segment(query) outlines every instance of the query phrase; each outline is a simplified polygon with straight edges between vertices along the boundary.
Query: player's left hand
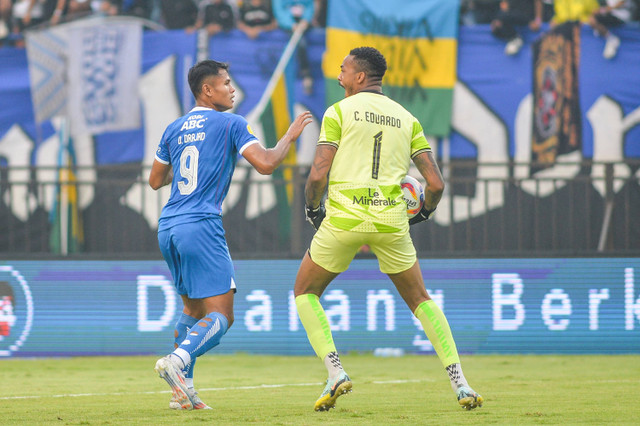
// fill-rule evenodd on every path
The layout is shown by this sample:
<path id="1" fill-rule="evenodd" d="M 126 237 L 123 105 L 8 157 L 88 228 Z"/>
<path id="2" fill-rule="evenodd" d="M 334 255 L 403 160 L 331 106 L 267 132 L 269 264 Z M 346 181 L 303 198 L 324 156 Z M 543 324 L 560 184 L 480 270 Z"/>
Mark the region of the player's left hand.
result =
<path id="1" fill-rule="evenodd" d="M 421 209 L 416 216 L 415 216 L 409 220 L 409 224 L 410 226 L 428 220 L 431 216 L 435 210 L 435 207 L 432 211 L 428 209 L 423 205 Z"/>
<path id="2" fill-rule="evenodd" d="M 315 209 L 309 206 L 305 206 L 305 212 L 306 220 L 313 226 L 315 230 L 318 230 L 320 226 L 326 215 L 326 211 L 324 205 L 321 204 Z"/>

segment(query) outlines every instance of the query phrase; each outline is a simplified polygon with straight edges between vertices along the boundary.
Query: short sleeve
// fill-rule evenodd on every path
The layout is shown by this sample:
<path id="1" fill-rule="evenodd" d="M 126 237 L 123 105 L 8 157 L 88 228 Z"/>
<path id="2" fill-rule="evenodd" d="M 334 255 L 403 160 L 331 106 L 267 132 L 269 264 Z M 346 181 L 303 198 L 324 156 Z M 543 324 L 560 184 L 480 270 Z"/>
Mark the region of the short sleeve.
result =
<path id="1" fill-rule="evenodd" d="M 230 134 L 232 142 L 241 155 L 246 148 L 255 143 L 259 143 L 259 141 L 253 132 L 247 121 L 242 117 L 238 115 L 234 115 L 231 123 Z"/>
<path id="2" fill-rule="evenodd" d="M 155 159 L 159 162 L 166 165 L 171 164 L 169 148 L 167 138 L 168 129 L 166 129 L 162 137 L 155 154 Z"/>
<path id="3" fill-rule="evenodd" d="M 418 120 L 414 118 L 412 129 L 411 150 L 411 159 L 418 155 L 424 152 L 431 151 L 431 147 L 424 134 L 423 129 L 421 125 Z"/>
<path id="4" fill-rule="evenodd" d="M 327 144 L 339 147 L 341 136 L 342 120 L 341 111 L 338 104 L 335 104 L 328 108 L 324 114 L 321 126 L 318 144 Z"/>

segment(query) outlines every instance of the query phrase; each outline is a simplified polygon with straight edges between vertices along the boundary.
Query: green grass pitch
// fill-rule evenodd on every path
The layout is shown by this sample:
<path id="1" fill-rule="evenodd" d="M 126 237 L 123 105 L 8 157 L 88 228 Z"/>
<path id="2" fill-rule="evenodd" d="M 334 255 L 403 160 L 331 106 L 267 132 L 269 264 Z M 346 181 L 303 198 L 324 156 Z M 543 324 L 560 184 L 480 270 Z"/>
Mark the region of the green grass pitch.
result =
<path id="1" fill-rule="evenodd" d="M 471 355 L 462 357 L 463 369 L 472 387 L 485 397 L 484 407 L 468 412 L 459 408 L 444 370 L 435 356 L 409 355 L 397 358 L 380 358 L 367 354 L 345 354 L 340 357 L 353 382 L 353 393 L 340 397 L 336 409 L 319 413 L 313 412 L 313 405 L 322 390 L 326 372 L 320 360 L 312 357 L 238 355 L 206 355 L 198 359 L 196 367 L 196 385 L 201 397 L 213 410 L 175 411 L 168 409 L 169 387 L 152 371 L 157 357 L 87 357 L 56 359 L 6 359 L 0 361 L 0 425 L 54 424 L 59 425 L 100 425 L 263 424 L 284 425 L 351 424 L 355 425 L 418 424 L 448 425 L 459 424 L 638 424 L 640 420 L 640 355 L 597 356 Z"/>

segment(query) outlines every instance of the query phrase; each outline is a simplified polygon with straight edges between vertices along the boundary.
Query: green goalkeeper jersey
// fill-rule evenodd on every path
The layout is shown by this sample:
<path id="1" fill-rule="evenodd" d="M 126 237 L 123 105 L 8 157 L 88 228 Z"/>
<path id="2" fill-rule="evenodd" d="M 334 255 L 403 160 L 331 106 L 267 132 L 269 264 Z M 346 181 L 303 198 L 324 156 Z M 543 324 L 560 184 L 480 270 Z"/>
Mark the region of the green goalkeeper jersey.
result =
<path id="1" fill-rule="evenodd" d="M 326 203 L 327 219 L 331 224 L 340 229 L 359 232 L 396 232 L 408 229 L 408 219 L 400 183 L 409 170 L 411 158 L 431 149 L 421 125 L 416 118 L 398 103 L 379 93 L 365 91 L 348 97 L 336 103 L 327 109 L 323 117 L 318 144 L 328 144 L 336 147 L 337 151 L 329 173 L 328 198 Z"/>

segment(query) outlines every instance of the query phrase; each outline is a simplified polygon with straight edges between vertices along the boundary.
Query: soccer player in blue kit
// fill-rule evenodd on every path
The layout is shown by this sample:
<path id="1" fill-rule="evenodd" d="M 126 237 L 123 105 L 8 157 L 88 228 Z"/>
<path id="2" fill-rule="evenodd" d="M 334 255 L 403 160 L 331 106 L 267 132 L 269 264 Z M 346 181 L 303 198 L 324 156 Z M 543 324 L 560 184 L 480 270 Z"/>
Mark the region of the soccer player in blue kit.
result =
<path id="1" fill-rule="evenodd" d="M 266 149 L 261 145 L 244 118 L 238 115 L 223 112 L 233 107 L 235 89 L 231 84 L 227 64 L 211 60 L 204 60 L 193 66 L 187 75 L 190 88 L 196 100 L 196 105 L 192 110 L 169 125 L 162 136 L 149 177 L 149 184 L 155 190 L 171 183 L 171 195 L 160 216 L 158 230 L 159 247 L 172 275 L 177 292 L 181 295 L 184 307 L 175 329 L 175 351 L 157 361 L 155 371 L 170 385 L 172 392 L 170 407 L 174 409 L 210 409 L 197 395 L 193 386 L 193 368 L 197 357 L 216 347 L 233 322 L 233 303 L 235 290 L 234 271 L 222 224 L 222 203 L 228 191 L 238 155 L 242 155 L 260 174 L 271 174 L 283 161 L 291 145 L 311 121 L 311 114 L 307 111 L 296 117 L 286 133 L 273 148 Z"/>

